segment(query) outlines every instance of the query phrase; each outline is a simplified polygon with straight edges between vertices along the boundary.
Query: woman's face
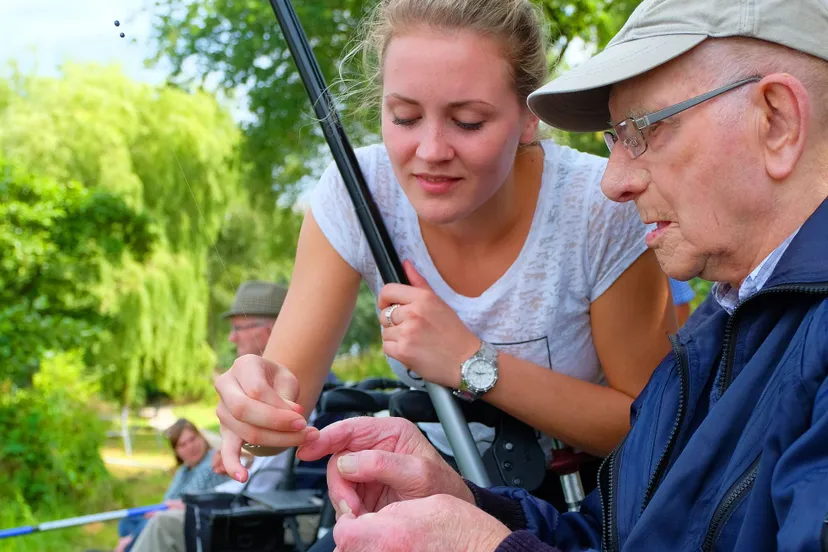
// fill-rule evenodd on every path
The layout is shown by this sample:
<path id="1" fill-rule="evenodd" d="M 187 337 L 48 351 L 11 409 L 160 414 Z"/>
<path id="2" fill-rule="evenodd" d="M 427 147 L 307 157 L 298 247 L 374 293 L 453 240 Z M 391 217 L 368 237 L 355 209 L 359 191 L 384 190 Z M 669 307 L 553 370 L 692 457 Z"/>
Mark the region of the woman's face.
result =
<path id="1" fill-rule="evenodd" d="M 182 459 L 183 463 L 189 467 L 194 467 L 202 460 L 207 450 L 207 442 L 196 433 L 190 429 L 184 429 L 181 434 L 177 442 L 175 449 L 177 455 Z"/>
<path id="2" fill-rule="evenodd" d="M 446 224 L 462 220 L 484 205 L 501 187 L 512 171 L 518 144 L 534 140 L 537 122 L 515 93 L 509 64 L 495 40 L 469 32 L 445 32 L 423 29 L 392 38 L 386 50 L 383 77 L 382 122 L 383 139 L 399 183 L 420 217 L 433 224 Z"/>

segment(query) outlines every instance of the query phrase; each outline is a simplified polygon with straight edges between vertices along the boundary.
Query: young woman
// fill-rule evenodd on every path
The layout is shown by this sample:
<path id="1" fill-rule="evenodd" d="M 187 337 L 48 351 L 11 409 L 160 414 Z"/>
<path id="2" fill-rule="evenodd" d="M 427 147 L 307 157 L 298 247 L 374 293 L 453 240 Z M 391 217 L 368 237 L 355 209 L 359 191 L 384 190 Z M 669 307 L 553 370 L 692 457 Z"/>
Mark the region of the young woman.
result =
<path id="1" fill-rule="evenodd" d="M 362 279 L 378 295 L 378 316 L 383 327 L 383 348 L 399 378 L 417 388 L 427 381 L 469 392 L 541 430 L 545 447 L 548 435 L 599 456 L 610 452 L 629 429 L 629 407 L 670 347 L 666 334 L 676 328 L 668 280 L 644 244 L 645 228 L 632 205 L 612 203 L 603 196 L 599 185 L 606 160 L 537 139 L 538 122 L 525 105 L 526 96 L 547 78 L 546 49 L 538 12 L 528 0 L 387 0 L 380 2 L 366 27 L 365 54 L 375 62 L 368 73 L 381 109 L 383 143 L 357 150 L 357 158 L 412 285 L 383 286 L 336 167 L 331 165 L 320 180 L 301 231 L 292 283 L 263 357 L 243 356 L 217 382 L 226 472 L 243 480 L 246 472 L 238 460 L 243 442 L 275 448 L 299 445 L 317 435 L 299 415 L 312 410 L 349 321 Z M 451 454 L 438 424 L 423 428 L 440 451 Z M 476 381 L 462 366 L 479 352 L 484 358 Z M 482 451 L 493 431 L 476 425 L 471 430 Z"/>

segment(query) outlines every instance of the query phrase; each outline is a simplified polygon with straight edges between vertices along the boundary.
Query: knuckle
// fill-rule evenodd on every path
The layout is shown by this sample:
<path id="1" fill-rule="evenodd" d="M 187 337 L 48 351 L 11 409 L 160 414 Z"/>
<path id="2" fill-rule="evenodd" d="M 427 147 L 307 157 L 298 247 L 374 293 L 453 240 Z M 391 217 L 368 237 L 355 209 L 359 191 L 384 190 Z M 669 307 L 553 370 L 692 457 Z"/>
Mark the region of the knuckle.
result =
<path id="1" fill-rule="evenodd" d="M 259 401 L 265 396 L 268 387 L 265 381 L 257 380 L 252 383 L 246 393 L 251 399 Z"/>
<path id="2" fill-rule="evenodd" d="M 233 401 L 233 404 L 228 405 L 227 409 L 232 418 L 236 420 L 241 420 L 245 417 L 247 413 L 247 409 L 243 401 Z"/>
<path id="3" fill-rule="evenodd" d="M 245 427 L 242 431 L 242 437 L 246 442 L 254 444 L 261 444 L 262 431 L 258 430 L 251 427 Z"/>

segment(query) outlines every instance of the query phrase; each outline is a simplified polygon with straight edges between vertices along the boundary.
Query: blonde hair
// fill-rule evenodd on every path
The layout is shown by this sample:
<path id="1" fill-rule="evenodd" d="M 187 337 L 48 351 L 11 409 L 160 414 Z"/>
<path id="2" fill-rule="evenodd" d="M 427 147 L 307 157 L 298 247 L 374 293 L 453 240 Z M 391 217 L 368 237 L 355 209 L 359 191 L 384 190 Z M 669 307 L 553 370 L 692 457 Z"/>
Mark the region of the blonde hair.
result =
<path id="1" fill-rule="evenodd" d="M 547 45 L 547 32 L 543 23 L 545 19 L 541 8 L 529 0 L 380 0 L 363 22 L 358 45 L 345 56 L 343 66 L 361 56 L 362 76 L 353 86 L 346 86 L 346 96 L 359 95 L 358 111 L 376 114 L 381 95 L 385 53 L 392 38 L 414 29 L 423 27 L 447 31 L 469 31 L 497 40 L 502 44 L 504 56 L 509 64 L 514 90 L 520 102 L 524 104 L 527 96 L 545 82 L 548 74 Z"/>

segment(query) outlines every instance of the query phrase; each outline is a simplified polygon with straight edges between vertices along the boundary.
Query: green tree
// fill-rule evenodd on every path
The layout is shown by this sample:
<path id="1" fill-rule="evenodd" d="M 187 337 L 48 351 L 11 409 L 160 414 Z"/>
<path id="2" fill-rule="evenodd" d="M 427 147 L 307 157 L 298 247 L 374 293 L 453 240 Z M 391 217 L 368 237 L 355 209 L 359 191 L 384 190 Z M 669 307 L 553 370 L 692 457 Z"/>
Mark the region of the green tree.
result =
<path id="1" fill-rule="evenodd" d="M 105 331 L 86 348 L 90 360 L 103 375 L 103 390 L 124 404 L 137 403 L 152 388 L 179 397 L 198 394 L 208 388 L 216 358 L 207 341 L 209 298 L 208 263 L 231 201 L 240 194 L 239 130 L 230 116 L 210 94 L 186 92 L 174 87 L 153 87 L 129 81 L 117 68 L 66 65 L 60 78 L 43 78 L 18 75 L 3 84 L 9 92 L 5 109 L 0 112 L 0 152 L 22 170 L 62 184 L 75 181 L 91 192 L 114 195 L 127 207 L 154 221 L 159 243 L 149 256 L 126 255 L 121 264 L 101 263 L 96 267 L 99 282 L 94 288 L 98 315 L 108 318 Z M 111 241 L 129 238 L 113 232 Z M 62 334 L 43 338 L 60 339 Z"/>
<path id="2" fill-rule="evenodd" d="M 97 287 L 102 283 L 101 273 L 106 266 L 117 266 L 129 255 L 139 263 L 148 257 L 155 238 L 148 217 L 127 206 L 121 198 L 104 191 L 92 191 L 75 181 L 59 182 L 51 178 L 36 177 L 15 167 L 0 157 L 0 380 L 9 380 L 18 386 L 27 386 L 45 354 L 85 348 L 99 339 L 108 319 L 102 313 Z"/>

